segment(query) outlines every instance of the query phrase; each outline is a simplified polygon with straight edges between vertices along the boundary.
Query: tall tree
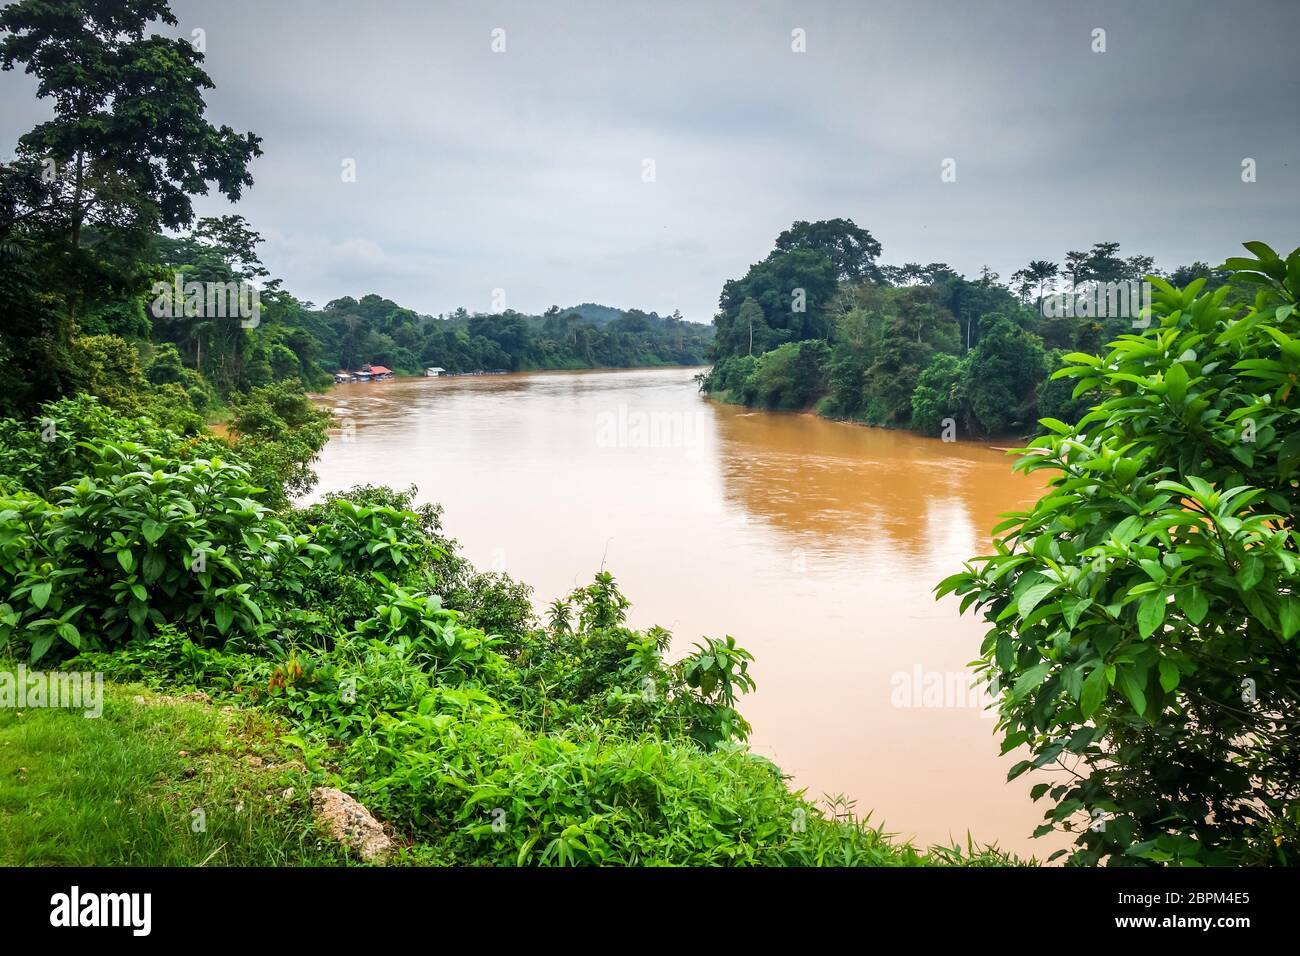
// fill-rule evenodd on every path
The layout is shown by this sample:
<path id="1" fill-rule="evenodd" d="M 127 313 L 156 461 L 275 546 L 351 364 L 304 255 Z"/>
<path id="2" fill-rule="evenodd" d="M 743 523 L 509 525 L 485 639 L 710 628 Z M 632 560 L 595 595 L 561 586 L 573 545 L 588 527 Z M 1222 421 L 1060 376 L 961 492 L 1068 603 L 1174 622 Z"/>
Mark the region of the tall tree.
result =
<path id="1" fill-rule="evenodd" d="M 1146 255 L 1137 255 L 1126 258 L 1124 261 L 1128 277 L 1132 281 L 1141 281 L 1145 276 L 1158 274 L 1154 264 L 1154 257 Z"/>
<path id="2" fill-rule="evenodd" d="M 987 316 L 985 329 L 979 343 L 969 354 L 966 361 L 967 382 L 966 387 L 973 415 L 984 432 L 992 435 L 1003 434 L 1032 420 L 1035 402 L 1035 389 L 1044 377 L 1046 369 L 1044 351 L 1038 337 L 1025 332 L 1008 319 L 1000 316 Z"/>
<path id="3" fill-rule="evenodd" d="M 19 0 L 0 10 L 0 68 L 11 70 L 20 65 L 37 80 L 37 96 L 52 103 L 53 116 L 19 138 L 13 162 L 0 167 L 0 247 L 22 251 L 3 281 L 11 317 L 0 335 L 0 362 L 18 361 L 40 372 L 0 401 L 7 409 L 24 409 L 77 387 L 79 318 L 107 310 L 131 312 L 130 301 L 147 293 L 153 267 L 146 254 L 159 228 L 182 228 L 194 220 L 190 196 L 207 193 L 210 182 L 233 201 L 251 181 L 247 165 L 260 151 L 258 137 L 206 122 L 203 92 L 214 85 L 200 65 L 204 56 L 185 40 L 145 34 L 151 23 L 177 24 L 165 0 Z"/>
<path id="4" fill-rule="evenodd" d="M 1088 253 L 1080 251 L 1069 251 L 1065 257 L 1065 268 L 1070 277 L 1071 287 L 1077 286 L 1081 280 L 1087 278 L 1085 271 L 1085 265 L 1089 259 Z"/>
<path id="5" fill-rule="evenodd" d="M 825 254 L 835 266 L 838 278 L 852 281 L 863 280 L 882 281 L 883 276 L 875 261 L 882 251 L 882 247 L 869 231 L 858 226 L 850 219 L 836 219 L 813 222 L 798 221 L 778 236 L 775 246 L 776 252 L 786 252 L 799 249 L 808 249 Z"/>
<path id="6" fill-rule="evenodd" d="M 1029 294 L 1033 284 L 1034 279 L 1029 269 L 1019 269 L 1010 276 L 1011 287 L 1025 304 L 1028 304 Z"/>
<path id="7" fill-rule="evenodd" d="M 720 299 L 721 312 L 715 319 L 717 334 L 713 349 L 715 356 L 748 354 L 748 323 L 741 325 L 740 310 L 747 299 L 753 299 L 761 308 L 772 338 L 768 348 L 787 340 L 799 340 L 827 336 L 828 330 L 825 313 L 837 291 L 836 269 L 830 258 L 821 252 L 804 248 L 783 252 L 774 252 L 765 260 L 752 266 L 742 279 L 726 281 Z"/>
<path id="8" fill-rule="evenodd" d="M 1045 260 L 1032 260 L 1027 267 L 1027 273 L 1030 279 L 1038 283 L 1038 299 L 1042 301 L 1045 283 L 1055 278 L 1059 272 L 1058 264 Z"/>
<path id="9" fill-rule="evenodd" d="M 759 333 L 759 350 L 761 354 L 764 350 L 763 346 L 764 340 L 763 335 L 766 325 L 762 309 L 753 298 L 746 298 L 740 308 L 737 319 L 737 324 L 742 328 L 746 328 L 748 333 L 747 348 L 747 354 L 752 355 L 754 351 L 755 331 L 757 325 Z"/>
<path id="10" fill-rule="evenodd" d="M 1100 242 L 1094 244 L 1088 255 L 1081 278 L 1105 283 L 1122 281 L 1127 277 L 1125 263 L 1118 256 L 1120 246 L 1119 242 Z"/>
<path id="11" fill-rule="evenodd" d="M 193 221 L 191 195 L 206 194 L 211 181 L 233 202 L 252 181 L 246 166 L 260 152 L 259 137 L 205 121 L 203 92 L 214 85 L 200 65 L 204 56 L 187 40 L 144 34 L 151 22 L 178 23 L 165 0 L 21 0 L 0 10 L 0 67 L 10 71 L 19 63 L 38 80 L 37 95 L 52 100 L 55 116 L 20 137 L 17 156 L 43 163 L 50 159 L 57 189 L 55 204 L 73 250 L 80 246 L 83 227 L 90 222 L 106 230 L 120 226 L 122 213 L 130 223 L 152 232 L 159 225 L 176 229 Z"/>

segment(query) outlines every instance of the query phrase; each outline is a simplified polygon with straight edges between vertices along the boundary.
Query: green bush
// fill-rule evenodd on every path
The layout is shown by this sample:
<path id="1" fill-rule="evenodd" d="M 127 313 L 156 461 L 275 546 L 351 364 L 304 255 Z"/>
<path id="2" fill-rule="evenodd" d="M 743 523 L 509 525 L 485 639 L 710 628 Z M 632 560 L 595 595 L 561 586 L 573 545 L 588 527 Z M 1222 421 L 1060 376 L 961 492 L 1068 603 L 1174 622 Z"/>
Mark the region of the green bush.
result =
<path id="1" fill-rule="evenodd" d="M 965 389 L 975 424 L 987 435 L 1004 434 L 1031 423 L 1036 409 L 1036 389 L 1048 370 L 1041 342 L 1037 337 L 1020 329 L 1010 320 L 1000 316 L 985 316 L 980 340 L 965 358 Z"/>
<path id="2" fill-rule="evenodd" d="M 726 401 L 744 402 L 748 383 L 758 360 L 752 355 L 744 355 L 720 358 L 700 380 L 701 389 Z"/>
<path id="3" fill-rule="evenodd" d="M 275 578 L 283 589 L 296 564 L 308 560 L 313 547 L 303 536 L 294 537 L 256 501 L 244 467 L 218 461 L 178 462 L 126 444 L 98 442 L 81 449 L 92 461 L 88 474 L 54 489 L 52 503 L 22 492 L 0 499 L 0 577 L 9 599 L 1 607 L 0 636 L 21 635 L 34 661 L 43 657 L 57 639 L 72 649 L 99 649 L 121 644 L 167 623 L 187 624 L 214 635 L 240 633 L 256 639 L 270 629 L 258 583 Z"/>
<path id="4" fill-rule="evenodd" d="M 1179 291 L 1157 278 L 1150 329 L 1120 338 L 1104 358 L 1075 353 L 1058 376 L 1077 378 L 1076 394 L 1097 390 L 1101 402 L 1075 426 L 1045 419 L 1051 433 L 1032 442 L 1018 468 L 1057 472 L 1042 500 L 998 527 L 994 555 L 974 560 L 938 588 L 982 609 L 992 628 L 982 647 L 981 672 L 1000 688 L 1004 749 L 1027 747 L 1029 754 L 1011 773 L 1064 767 L 1072 776 L 1035 785 L 1032 795 L 1052 800 L 1042 832 L 1062 826 L 1077 834 L 1073 863 L 1294 864 L 1300 851 L 1300 753 L 1293 744 L 1300 727 L 1296 690 L 1300 682 L 1297 506 L 1300 502 L 1300 413 L 1295 386 L 1300 370 L 1300 249 L 1281 259 L 1263 243 L 1247 243 L 1255 258 L 1228 259 L 1233 286 L 1257 289 L 1252 308 L 1227 308 L 1228 286 L 1203 295 L 1204 278 Z"/>
<path id="5" fill-rule="evenodd" d="M 32 419 L 0 419 L 0 487 L 25 490 L 43 496 L 55 488 L 88 473 L 97 459 L 92 447 L 99 442 L 110 441 L 134 448 L 148 447 L 164 455 L 178 454 L 183 440 L 175 432 L 157 425 L 151 418 L 126 416 L 89 396 L 81 395 L 49 403 Z"/>
<path id="6" fill-rule="evenodd" d="M 912 397 L 912 428 L 934 437 L 941 435 L 944 419 L 951 418 L 954 423 L 966 423 L 968 406 L 965 394 L 965 366 L 956 356 L 942 353 L 936 355 L 931 363 L 920 376 Z"/>
<path id="7" fill-rule="evenodd" d="M 345 492 L 327 493 L 319 503 L 285 513 L 286 521 L 297 531 L 309 534 L 333 553 L 353 555 L 348 575 L 337 575 L 338 564 L 322 573 L 313 585 L 330 608 L 342 610 L 346 624 L 369 615 L 379 597 L 376 580 L 361 573 L 372 566 L 403 586 L 426 589 L 440 597 L 444 605 L 459 612 L 465 624 L 501 637 L 507 654 L 517 650 L 518 638 L 532 625 L 531 589 L 503 574 L 478 572 L 460 553 L 459 545 L 443 533 L 440 506 L 414 503 L 415 487 L 399 491 L 387 487 L 364 485 Z M 378 566 L 366 560 L 372 549 L 383 554 Z"/>
<path id="8" fill-rule="evenodd" d="M 799 410 L 806 408 L 825 390 L 829 348 L 823 340 L 809 340 L 801 342 L 790 342 L 760 356 L 743 388 L 746 403 L 774 409 Z"/>
<path id="9" fill-rule="evenodd" d="M 374 615 L 358 625 L 357 632 L 362 637 L 391 646 L 409 647 L 426 671 L 441 683 L 461 684 L 471 680 L 498 683 L 506 666 L 502 657 L 491 650 L 496 640 L 475 629 L 461 626 L 458 612 L 444 608 L 436 595 L 411 593 L 400 588 L 389 586 L 383 602 L 376 607 Z"/>
<path id="10" fill-rule="evenodd" d="M 329 414 L 317 408 L 303 392 L 297 379 L 254 388 L 247 396 L 233 396 L 234 414 L 231 423 L 236 437 L 235 446 L 238 455 L 265 489 L 264 500 L 269 504 L 279 507 L 310 491 L 318 480 L 311 465 L 328 439 Z"/>

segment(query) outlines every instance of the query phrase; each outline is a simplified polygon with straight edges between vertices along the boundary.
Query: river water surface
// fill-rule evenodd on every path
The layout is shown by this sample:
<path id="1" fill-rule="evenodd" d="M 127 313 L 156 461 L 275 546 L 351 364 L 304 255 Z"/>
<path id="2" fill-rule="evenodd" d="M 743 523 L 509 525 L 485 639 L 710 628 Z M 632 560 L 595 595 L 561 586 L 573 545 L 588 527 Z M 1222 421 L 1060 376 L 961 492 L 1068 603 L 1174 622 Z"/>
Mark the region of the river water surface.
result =
<path id="1" fill-rule="evenodd" d="M 603 563 L 633 603 L 629 622 L 638 629 L 657 623 L 673 631 L 676 654 L 685 654 L 700 637 L 732 635 L 755 655 L 756 692 L 741 703 L 753 727 L 752 747 L 780 765 L 812 798 L 841 793 L 892 833 L 924 843 L 974 840 L 1041 858 L 1061 844 L 1028 839 L 1043 811 L 1028 799 L 1031 775 L 1006 783 L 1013 756 L 1001 757 L 985 699 L 967 690 L 966 664 L 976 657 L 985 627 L 972 615 L 958 616 L 956 599 L 933 600 L 933 585 L 988 547 L 988 531 L 1003 514 L 1035 499 L 1041 483 L 1011 472 L 1011 458 L 995 448 L 711 403 L 697 393 L 691 368 L 419 379 L 336 386 L 324 400 L 341 422 L 317 465 L 321 493 L 363 483 L 419 486 L 419 498 L 445 505 L 445 527 L 480 569 L 505 571 L 533 586 L 538 607 L 588 581 Z"/>

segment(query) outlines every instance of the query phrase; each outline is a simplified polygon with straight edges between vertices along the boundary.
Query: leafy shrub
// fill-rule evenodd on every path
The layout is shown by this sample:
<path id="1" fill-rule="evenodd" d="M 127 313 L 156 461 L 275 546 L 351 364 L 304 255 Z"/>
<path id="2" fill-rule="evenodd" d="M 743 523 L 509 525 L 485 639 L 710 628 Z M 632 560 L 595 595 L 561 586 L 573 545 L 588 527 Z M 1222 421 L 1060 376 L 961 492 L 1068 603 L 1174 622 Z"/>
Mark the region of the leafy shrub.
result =
<path id="1" fill-rule="evenodd" d="M 322 574 L 316 584 L 317 592 L 332 606 L 346 610 L 347 623 L 369 615 L 379 597 L 374 579 L 360 576 L 368 567 L 374 567 L 398 584 L 437 593 L 445 607 L 459 611 L 465 624 L 504 638 L 503 652 L 516 652 L 518 637 L 532 624 L 530 589 L 505 575 L 478 572 L 459 552 L 459 545 L 443 533 L 440 506 L 414 503 L 415 487 L 399 491 L 387 487 L 362 485 L 345 492 L 327 493 L 320 502 L 285 515 L 291 525 L 331 551 L 353 556 L 346 566 L 351 575 Z M 372 546 L 384 555 L 378 567 L 366 560 Z"/>
<path id="2" fill-rule="evenodd" d="M 235 411 L 231 422 L 235 435 L 234 447 L 238 456 L 265 491 L 261 497 L 270 505 L 281 507 L 312 489 L 317 479 L 311 465 L 328 439 L 329 414 L 317 408 L 304 394 L 297 379 L 254 388 L 248 395 L 231 397 Z"/>
<path id="3" fill-rule="evenodd" d="M 698 651 L 681 662 L 678 666 L 684 684 L 698 692 L 688 700 L 688 711 L 692 719 L 691 736 L 707 746 L 714 747 L 727 742 L 746 740 L 751 728 L 736 708 L 738 694 L 748 693 L 756 687 L 747 669 L 753 658 L 749 652 L 739 647 L 730 635 L 723 639 L 709 639 L 705 645 L 696 644 Z"/>
<path id="4" fill-rule="evenodd" d="M 963 421 L 967 418 L 967 404 L 964 391 L 965 371 L 962 361 L 953 355 L 939 353 L 921 375 L 912 396 L 912 428 L 934 436 L 941 434 L 944 418 L 952 418 L 954 422 Z"/>
<path id="5" fill-rule="evenodd" d="M 829 360 L 829 346 L 822 340 L 809 340 L 786 343 L 760 357 L 745 384 L 744 391 L 747 403 L 775 409 L 800 410 L 808 407 L 827 388 L 827 364 Z"/>
<path id="6" fill-rule="evenodd" d="M 527 634 L 515 662 L 520 672 L 520 705 L 526 725 L 537 728 L 584 720 L 615 721 L 633 735 L 645 732 L 695 742 L 707 750 L 746 740 L 750 727 L 736 708 L 738 696 L 755 687 L 747 668 L 753 658 L 731 638 L 706 640 L 693 654 L 672 664 L 663 659 L 672 635 L 658 626 L 641 633 L 625 626 L 629 604 L 608 572 L 599 572 L 591 583 L 552 603 L 550 629 Z"/>
<path id="7" fill-rule="evenodd" d="M 747 384 L 753 373 L 757 360 L 753 355 L 743 355 L 720 358 L 703 378 L 700 383 L 702 391 L 714 394 L 727 401 L 744 401 Z"/>
<path id="8" fill-rule="evenodd" d="M 124 646 L 107 651 L 84 651 L 67 663 L 69 667 L 103 673 L 106 677 L 120 681 L 143 682 L 156 689 L 203 687 L 216 692 L 232 692 L 253 681 L 263 681 L 270 677 L 271 664 L 249 653 L 234 653 L 194 643 L 184 632 L 169 623 L 149 637 L 130 641 Z"/>
<path id="9" fill-rule="evenodd" d="M 180 436 L 145 417 L 129 417 L 102 404 L 92 396 L 80 395 L 49 403 L 31 420 L 0 418 L 0 483 L 10 488 L 21 488 L 43 497 L 53 489 L 86 474 L 98 460 L 91 448 L 98 442 L 120 442 L 124 447 L 151 448 L 164 455 L 177 454 L 183 442 Z"/>
<path id="10" fill-rule="evenodd" d="M 1019 328 L 1010 320 L 1000 316 L 985 316 L 980 339 L 964 360 L 966 390 L 975 424 L 987 435 L 1004 434 L 1031 421 L 1036 407 L 1036 389 L 1047 371 L 1041 340 Z"/>
<path id="11" fill-rule="evenodd" d="M 101 402 L 126 414 L 135 415 L 144 411 L 144 396 L 148 393 L 147 381 L 140 367 L 137 348 L 125 339 L 111 333 L 76 337 L 72 343 L 77 379 L 77 391 L 96 395 Z"/>
<path id="12" fill-rule="evenodd" d="M 780 772 L 767 761 L 739 749 L 704 752 L 693 745 L 648 733 L 629 736 L 605 726 L 574 727 L 557 734 L 533 735 L 484 703 L 444 692 L 426 697 L 417 715 L 380 720 L 372 740 L 356 741 L 343 763 L 366 781 L 364 801 L 421 839 L 423 860 L 446 864 L 643 866 L 648 865 L 923 865 L 930 860 L 906 846 L 892 846 L 879 830 L 849 816 L 834 816 L 789 790 Z M 967 857 L 954 848 L 936 856 L 944 863 L 1008 862 L 996 853 Z"/>
<path id="13" fill-rule="evenodd" d="M 1226 306 L 1229 286 L 1203 295 L 1204 278 L 1181 290 L 1154 279 L 1153 325 L 1142 334 L 1122 335 L 1104 358 L 1074 353 L 1058 376 L 1077 378 L 1076 395 L 1095 388 L 1102 401 L 1075 426 L 1044 419 L 1051 433 L 1032 442 L 1017 468 L 1057 472 L 1046 496 L 999 527 L 993 555 L 975 559 L 938 588 L 982 609 L 992 628 L 982 647 L 981 672 L 1005 690 L 1000 705 L 1005 750 L 1025 746 L 1031 755 L 1013 768 L 1012 777 L 1034 768 L 1066 767 L 1071 779 L 1036 784 L 1032 795 L 1053 801 L 1041 833 L 1063 826 L 1077 833 L 1073 863 L 1255 864 L 1295 862 L 1300 848 L 1300 753 L 1293 744 L 1300 726 L 1295 688 L 1300 685 L 1297 506 L 1300 502 L 1300 417 L 1295 386 L 1300 371 L 1300 249 L 1282 259 L 1263 243 L 1246 243 L 1254 258 L 1228 259 L 1234 286 L 1256 285 L 1254 305 L 1243 312 Z"/>
<path id="14" fill-rule="evenodd" d="M 44 656 L 57 637 L 74 649 L 102 649 L 148 633 L 150 628 L 178 622 L 224 636 L 236 631 L 255 638 L 270 629 L 254 585 L 260 576 L 286 571 L 291 560 L 303 557 L 312 547 L 303 537 L 294 537 L 254 499 L 245 468 L 218 461 L 180 462 L 155 456 L 134 446 L 88 442 L 84 450 L 95 461 L 87 475 L 55 489 L 53 505 L 26 494 L 0 498 L 0 578 L 11 598 L 0 635 L 23 634 L 34 661 Z"/>
<path id="15" fill-rule="evenodd" d="M 454 675 L 451 682 L 458 685 L 472 678 L 500 679 L 504 660 L 490 648 L 496 641 L 478 630 L 460 626 L 458 612 L 443 608 L 439 597 L 429 594 L 417 595 L 389 585 L 385 601 L 376 608 L 374 615 L 358 625 L 357 634 L 391 646 L 409 647 L 415 652 L 424 669 L 441 682 L 447 682 L 446 671 Z"/>
<path id="16" fill-rule="evenodd" d="M 800 410 L 811 406 L 827 389 L 830 364 L 830 347 L 820 339 L 796 342 L 787 342 L 759 356 L 746 355 L 721 358 L 700 382 L 702 389 L 725 400 L 775 409 Z"/>

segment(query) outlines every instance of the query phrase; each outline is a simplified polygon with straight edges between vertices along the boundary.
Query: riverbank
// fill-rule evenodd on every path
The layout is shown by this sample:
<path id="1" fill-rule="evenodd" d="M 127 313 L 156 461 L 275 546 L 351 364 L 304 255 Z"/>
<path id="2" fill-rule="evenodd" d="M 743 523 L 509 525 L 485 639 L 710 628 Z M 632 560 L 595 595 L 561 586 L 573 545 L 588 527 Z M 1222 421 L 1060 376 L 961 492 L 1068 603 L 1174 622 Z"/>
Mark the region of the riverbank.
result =
<path id="1" fill-rule="evenodd" d="M 88 719 L 81 711 L 44 707 L 22 709 L 0 708 L 0 866 L 340 866 L 364 862 L 331 834 L 328 822 L 313 812 L 311 793 L 326 774 L 306 768 L 300 750 L 285 742 L 290 728 L 257 708 L 222 705 L 193 685 L 172 687 L 164 694 L 145 683 L 105 682 L 102 715 Z M 1000 854 L 969 847 L 936 847 L 923 851 L 873 832 L 865 848 L 869 865 L 944 866 L 1004 866 L 1018 862 Z M 391 851 L 372 865 L 418 865 L 437 861 L 434 848 L 387 825 Z M 0 663 L 0 672 L 13 671 L 16 665 Z"/>
<path id="2" fill-rule="evenodd" d="M 838 424 L 910 434 L 922 439 L 947 443 L 962 442 L 1008 454 L 1017 453 L 1033 436 L 998 435 L 977 438 L 959 437 L 946 438 L 941 435 L 930 435 L 902 425 L 876 423 L 864 419 L 839 416 L 827 411 L 825 399 L 800 409 L 774 409 L 748 405 L 733 394 L 717 394 L 701 390 L 701 394 L 709 402 L 766 414 L 799 416 Z"/>
<path id="3" fill-rule="evenodd" d="M 933 586 L 988 546 L 987 529 L 1037 497 L 1040 482 L 1011 472 L 1009 457 L 977 442 L 942 443 L 897 429 L 855 428 L 812 416 L 773 414 L 704 400 L 691 381 L 698 369 L 676 369 L 531 374 L 431 383 L 413 381 L 342 387 L 321 403 L 345 423 L 314 465 L 322 481 L 312 499 L 368 482 L 420 488 L 417 500 L 441 505 L 447 530 L 475 565 L 529 583 L 538 615 L 604 567 L 626 584 L 631 626 L 671 630 L 673 653 L 687 655 L 702 637 L 730 634 L 755 654 L 756 689 L 743 703 L 753 749 L 786 771 L 814 800 L 839 793 L 888 830 L 921 845 L 965 841 L 967 833 L 1024 857 L 1044 857 L 1061 844 L 1030 837 L 1042 815 L 1028 794 L 1033 781 L 1005 779 L 1016 757 L 1002 756 L 990 737 L 994 721 L 965 666 L 978 652 L 984 630 L 950 599 L 935 603 Z M 963 688 L 961 695 L 926 699 L 925 679 Z M 622 421 L 670 424 L 660 430 L 617 427 Z M 923 675 L 914 697 L 907 694 L 919 666 Z"/>
<path id="4" fill-rule="evenodd" d="M 539 623 L 520 579 L 477 569 L 442 528 L 442 511 L 375 482 L 298 507 L 288 504 L 306 448 L 277 442 L 285 427 L 247 429 L 233 445 L 202 444 L 141 417 L 126 417 L 82 396 L 47 405 L 33 422 L 15 422 L 0 438 L 0 461 L 22 461 L 0 514 L 0 533 L 29 542 L 27 550 L 6 552 L 4 571 L 15 584 L 0 634 L 0 651 L 30 663 L 0 675 L 1 808 L 22 820 L 13 830 L 36 848 L 21 861 L 36 864 L 52 853 L 43 819 L 71 833 L 101 817 L 115 824 L 78 859 L 94 863 L 310 863 L 318 820 L 306 828 L 301 798 L 310 786 L 312 813 L 366 821 L 384 852 L 361 861 L 445 865 L 1003 865 L 1012 858 L 975 841 L 924 841 L 895 836 L 847 797 L 812 799 L 770 757 L 749 745 L 753 655 L 724 628 L 706 632 L 683 651 L 665 628 L 632 623 L 632 602 L 608 570 L 589 575 L 550 604 Z M 635 381 L 648 394 L 676 394 L 686 371 L 529 377 L 521 382 L 465 385 L 428 405 L 463 422 L 456 395 L 528 428 L 520 391 L 588 399 Z M 86 439 L 42 455 L 30 453 L 46 417 Z M 446 451 L 451 436 L 417 426 L 404 443 L 401 461 L 411 460 L 421 432 Z M 483 504 L 503 503 L 483 488 L 483 445 L 468 473 Z M 311 427 L 321 415 L 293 395 L 283 412 Z M 391 422 L 391 407 L 428 415 L 397 400 L 381 410 L 369 396 L 363 405 Z M 85 790 L 103 790 L 95 815 L 81 813 Z M 163 708 L 192 703 L 164 716 L 133 709 L 154 707 L 153 694 Z M 221 843 L 183 835 L 209 833 L 222 820 Z M 536 522 L 520 526 L 536 542 Z"/>
<path id="5" fill-rule="evenodd" d="M 268 412 L 234 444 L 202 443 L 78 397 L 41 411 L 86 440 L 33 457 L 41 419 L 9 429 L 0 459 L 24 464 L 8 478 L 23 489 L 6 510 L 9 533 L 26 535 L 49 566 L 12 553 L 4 570 L 14 580 L 49 579 L 13 589 L 7 649 L 50 670 L 100 674 L 113 683 L 141 682 L 170 698 L 198 688 L 218 706 L 252 711 L 281 726 L 315 787 L 335 788 L 356 797 L 428 864 L 900 864 L 1004 862 L 1010 845 L 1032 811 L 989 749 L 979 698 L 931 702 L 919 684 L 900 698 L 898 674 L 965 673 L 968 636 L 955 616 L 929 602 L 929 589 L 955 555 L 925 543 L 920 566 L 907 515 L 926 511 L 925 500 L 864 500 L 864 491 L 937 495 L 978 492 L 988 455 L 952 446 L 926 465 L 931 446 L 908 436 L 777 416 L 716 411 L 690 388 L 691 367 L 353 385 L 324 397 L 350 427 L 322 449 L 319 494 L 291 508 L 307 447 L 295 438 L 315 421 L 300 394 L 276 400 L 298 429 Z M 604 421 L 649 414 L 690 424 L 668 445 L 601 428 Z M 93 737 L 97 718 L 57 726 L 129 761 L 134 742 Z M 906 628 L 907 641 L 873 639 L 844 625 L 865 619 Z M 66 496 L 90 474 L 107 493 L 79 506 Z M 55 775 L 37 747 L 22 748 L 15 767 Z M 187 730 L 164 742 L 168 752 L 195 752 Z M 960 799 L 932 773 L 936 766 L 961 777 Z M 188 780 L 184 764 L 163 766 L 152 779 Z M 956 485 L 933 471 L 962 463 L 968 474 Z M 145 470 L 132 450 L 143 440 L 152 447 Z M 420 485 L 426 497 L 372 487 Z M 22 516 L 35 507 L 43 515 L 39 533 Z M 905 521 L 880 527 L 885 505 Z M 969 554 L 968 544 L 950 535 L 945 546 Z M 192 541 L 206 542 L 197 574 Z M 180 852 L 161 841 L 153 859 Z M 522 581 L 546 597 L 539 610 Z"/>

